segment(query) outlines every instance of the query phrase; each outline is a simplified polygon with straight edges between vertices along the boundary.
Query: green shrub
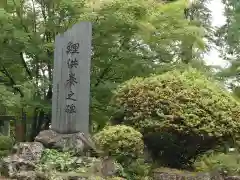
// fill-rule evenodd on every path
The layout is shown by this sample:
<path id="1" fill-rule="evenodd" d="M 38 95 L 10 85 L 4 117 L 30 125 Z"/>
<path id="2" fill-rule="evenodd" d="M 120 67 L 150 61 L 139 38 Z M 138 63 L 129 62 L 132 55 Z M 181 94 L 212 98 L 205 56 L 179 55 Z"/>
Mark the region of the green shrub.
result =
<path id="1" fill-rule="evenodd" d="M 119 177 L 111 177 L 106 180 L 125 180 L 125 178 Z"/>
<path id="2" fill-rule="evenodd" d="M 195 170 L 200 171 L 210 172 L 213 171 L 223 171 L 230 175 L 235 175 L 240 174 L 240 157 L 239 153 L 226 153 L 228 154 L 222 153 L 210 153 L 212 154 L 207 154 L 200 157 L 195 161 L 194 166 Z"/>
<path id="3" fill-rule="evenodd" d="M 40 171 L 44 171 L 55 170 L 62 172 L 70 171 L 74 169 L 74 166 L 75 160 L 72 155 L 68 152 L 58 152 L 57 150 L 51 149 L 45 149 L 41 158 L 41 160 L 39 164 L 38 163 L 38 168 Z"/>
<path id="4" fill-rule="evenodd" d="M 124 169 L 126 176 L 124 176 L 128 179 L 133 180 L 143 180 L 145 178 L 147 180 L 147 178 L 149 178 L 150 173 L 150 169 L 151 169 L 150 165 L 145 163 L 144 160 L 145 159 L 137 159 L 133 161 L 127 165 Z"/>
<path id="5" fill-rule="evenodd" d="M 0 150 L 11 150 L 13 146 L 13 141 L 10 137 L 6 136 L 0 136 Z"/>
<path id="6" fill-rule="evenodd" d="M 12 152 L 9 150 L 0 150 L 0 158 L 3 157 L 4 157 L 10 154 Z"/>
<path id="7" fill-rule="evenodd" d="M 113 99 L 113 103 L 117 109 L 123 109 L 122 123 L 132 126 L 143 134 L 145 143 L 152 154 L 153 158 L 158 160 L 163 164 L 175 168 L 191 165 L 195 158 L 200 154 L 210 149 L 214 148 L 217 144 L 221 144 L 222 140 L 226 140 L 233 135 L 239 133 L 240 129 L 239 116 L 240 118 L 240 103 L 219 85 L 206 77 L 194 69 L 190 68 L 182 72 L 176 70 L 160 75 L 156 75 L 146 78 L 135 78 L 128 81 L 121 85 L 116 91 Z"/>
<path id="8" fill-rule="evenodd" d="M 37 170 L 41 172 L 51 172 L 49 176 L 54 176 L 54 172 L 60 172 L 64 174 L 67 173 L 72 172 L 72 173 L 85 176 L 95 175 L 100 172 L 98 170 L 103 167 L 101 167 L 101 160 L 97 158 L 91 157 L 83 157 L 85 156 L 78 157 L 74 156 L 69 152 L 60 152 L 56 150 L 52 149 L 45 149 L 41 158 L 41 160 L 37 165 Z M 115 162 L 116 168 L 116 176 L 121 176 L 125 174 L 123 168 L 119 163 Z"/>
<path id="9" fill-rule="evenodd" d="M 103 129 L 103 130 L 96 134 L 95 134 L 93 138 L 96 144 L 99 148 L 105 152 L 109 153 L 111 155 L 116 157 L 119 162 L 130 161 L 133 159 L 138 158 L 143 152 L 143 147 L 144 147 L 142 139 L 142 134 L 130 127 L 123 125 L 119 125 L 115 126 L 108 126 Z"/>
<path id="10" fill-rule="evenodd" d="M 13 141 L 10 137 L 6 136 L 4 136 L 0 135 L 0 158 L 8 155 L 8 153 L 9 155 L 13 146 Z"/>

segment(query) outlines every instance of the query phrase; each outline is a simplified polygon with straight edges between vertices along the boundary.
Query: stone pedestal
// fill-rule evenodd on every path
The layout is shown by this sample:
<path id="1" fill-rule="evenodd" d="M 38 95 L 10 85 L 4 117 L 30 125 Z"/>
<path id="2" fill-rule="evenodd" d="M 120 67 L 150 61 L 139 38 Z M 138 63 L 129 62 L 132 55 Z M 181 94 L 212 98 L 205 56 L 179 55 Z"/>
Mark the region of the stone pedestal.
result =
<path id="1" fill-rule="evenodd" d="M 70 151 L 74 152 L 79 155 L 83 155 L 90 150 L 96 150 L 94 143 L 91 141 L 90 137 L 88 137 L 82 133 L 81 132 L 72 134 L 61 134 L 56 132 L 52 130 L 43 130 L 45 131 L 41 131 L 37 137 L 35 139 L 36 142 L 39 142 L 43 144 L 45 148 L 56 149 L 62 151 Z"/>
<path id="2" fill-rule="evenodd" d="M 22 171 L 32 171 L 35 169 L 35 165 L 39 162 L 44 148 L 42 144 L 38 142 L 28 143 L 30 142 L 26 142 L 22 143 L 19 143 L 15 145 L 13 149 L 14 153 L 14 154 L 9 156 L 2 159 L 0 166 L 1 170 L 1 174 L 5 176 L 13 178 L 14 176 L 15 178 L 16 173 Z"/>
<path id="3" fill-rule="evenodd" d="M 98 179 L 105 180 L 104 176 L 105 177 L 110 177 L 115 175 L 118 171 L 118 167 L 115 161 L 110 157 L 98 158 L 92 157 L 88 157 L 84 154 L 90 150 L 96 151 L 94 144 L 89 137 L 86 137 L 83 133 L 65 134 L 61 134 L 56 132 L 52 130 L 44 130 L 35 138 L 35 142 L 22 142 L 15 145 L 13 149 L 13 154 L 7 157 L 3 158 L 0 162 L 0 174 L 4 175 L 4 176 L 21 180 L 46 180 L 53 176 L 57 178 L 57 179 L 66 180 L 74 179 L 79 180 L 94 180 Z M 83 173 L 73 173 L 69 172 L 65 173 L 57 172 L 53 172 L 47 168 L 47 171 L 37 169 L 38 165 L 41 164 L 42 157 L 45 148 L 54 149 L 65 152 L 68 151 L 75 152 L 71 158 L 72 159 L 71 166 L 76 167 L 80 171 Z"/>

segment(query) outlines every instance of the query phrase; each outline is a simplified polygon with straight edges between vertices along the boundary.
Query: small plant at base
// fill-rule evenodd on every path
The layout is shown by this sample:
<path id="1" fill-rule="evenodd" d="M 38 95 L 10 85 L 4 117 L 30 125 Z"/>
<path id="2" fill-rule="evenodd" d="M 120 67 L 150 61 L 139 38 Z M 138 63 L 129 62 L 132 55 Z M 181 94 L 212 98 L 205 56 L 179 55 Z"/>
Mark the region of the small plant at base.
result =
<path id="1" fill-rule="evenodd" d="M 101 131 L 94 136 L 93 138 L 96 144 L 99 148 L 105 152 L 108 152 L 111 156 L 115 156 L 117 160 L 121 163 L 131 162 L 132 160 L 137 158 L 142 155 L 144 146 L 141 133 L 135 130 L 131 127 L 123 125 L 118 125 L 116 126 L 110 126 L 106 127 Z"/>
<path id="2" fill-rule="evenodd" d="M 144 163 L 144 159 L 136 159 L 136 160 L 131 162 L 128 166 L 126 166 L 124 170 L 125 170 L 126 178 L 132 180 L 147 180 L 151 168 L 149 164 Z"/>
<path id="3" fill-rule="evenodd" d="M 9 154 L 13 146 L 13 139 L 12 141 L 11 137 L 5 136 L 1 136 L 0 134 L 0 157 L 3 157 Z"/>
<path id="4" fill-rule="evenodd" d="M 72 157 L 71 153 L 67 152 L 58 152 L 57 150 L 47 149 L 45 150 L 44 151 L 43 156 L 42 156 L 40 164 L 38 166 L 38 170 L 43 171 L 48 171 L 51 169 L 53 169 L 61 172 L 65 171 L 69 171 L 72 170 L 72 167 L 74 163 L 74 159 Z"/>
<path id="5" fill-rule="evenodd" d="M 219 171 L 224 172 L 230 175 L 233 175 L 240 174 L 240 155 L 237 153 L 223 153 L 217 152 L 219 153 L 214 152 L 212 153 L 206 154 L 200 157 L 195 161 L 194 166 L 195 170 L 200 171 L 210 172 L 213 171 Z"/>

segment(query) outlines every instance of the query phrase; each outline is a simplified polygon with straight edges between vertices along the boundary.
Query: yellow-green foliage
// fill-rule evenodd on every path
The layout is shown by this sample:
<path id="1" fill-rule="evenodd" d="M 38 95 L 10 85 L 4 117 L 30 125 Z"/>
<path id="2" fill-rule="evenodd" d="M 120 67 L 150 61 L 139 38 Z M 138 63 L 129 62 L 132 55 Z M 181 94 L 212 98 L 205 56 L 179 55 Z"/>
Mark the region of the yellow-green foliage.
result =
<path id="1" fill-rule="evenodd" d="M 125 171 L 127 179 L 142 180 L 147 180 L 149 177 L 151 168 L 150 164 L 145 163 L 145 161 L 146 160 L 138 158 L 140 159 L 135 160 L 130 163 L 129 162 L 125 168 Z"/>
<path id="2" fill-rule="evenodd" d="M 175 70 L 161 75 L 156 75 L 146 78 L 135 78 L 128 81 L 123 84 L 116 90 L 113 102 L 117 109 L 123 109 L 122 123 L 129 125 L 143 133 L 145 144 L 148 148 L 153 160 L 157 160 L 162 165 L 174 168 L 183 168 L 187 166 L 191 166 L 196 157 L 222 143 L 223 138 L 226 142 L 231 135 L 237 135 L 240 131 L 240 125 L 239 121 L 240 115 L 240 103 L 218 84 L 208 78 L 193 68 L 190 68 L 184 71 Z"/>
<path id="3" fill-rule="evenodd" d="M 11 138 L 7 136 L 0 136 L 0 157 L 7 156 L 5 155 L 9 154 L 13 146 L 13 142 Z"/>
<path id="4" fill-rule="evenodd" d="M 124 108 L 125 112 L 125 116 L 124 121 L 131 124 L 134 127 L 142 131 L 150 128 L 153 131 L 159 131 L 163 129 L 169 129 L 178 131 L 178 132 L 202 134 L 216 137 L 220 137 L 234 133 L 238 133 L 240 130 L 240 125 L 239 121 L 240 115 L 240 103 L 231 96 L 228 92 L 224 90 L 218 85 L 194 69 L 190 68 L 184 72 L 173 71 L 160 75 L 156 75 L 146 78 L 135 78 L 128 81 L 121 85 L 115 93 L 114 102 L 118 108 Z"/>
<path id="5" fill-rule="evenodd" d="M 227 153 L 229 154 L 221 153 L 213 153 L 204 155 L 198 158 L 194 164 L 195 169 L 198 171 L 203 171 L 207 172 L 211 171 L 218 170 L 224 171 L 231 175 L 233 175 L 240 174 L 240 157 L 239 153 L 233 152 L 235 153 Z"/>
<path id="6" fill-rule="evenodd" d="M 112 177 L 110 178 L 106 179 L 108 180 L 125 180 L 125 178 L 119 177 Z"/>
<path id="7" fill-rule="evenodd" d="M 108 126 L 103 129 L 103 130 L 96 134 L 95 134 L 93 138 L 99 148 L 108 153 L 114 156 L 117 156 L 118 160 L 122 160 L 139 157 L 143 152 L 144 145 L 142 139 L 142 134 L 131 127 L 130 127 L 123 125 L 117 125 L 115 126 Z"/>
<path id="8" fill-rule="evenodd" d="M 5 136 L 0 136 L 0 150 L 10 150 L 11 149 L 13 145 L 13 141 L 12 141 L 11 137 Z"/>

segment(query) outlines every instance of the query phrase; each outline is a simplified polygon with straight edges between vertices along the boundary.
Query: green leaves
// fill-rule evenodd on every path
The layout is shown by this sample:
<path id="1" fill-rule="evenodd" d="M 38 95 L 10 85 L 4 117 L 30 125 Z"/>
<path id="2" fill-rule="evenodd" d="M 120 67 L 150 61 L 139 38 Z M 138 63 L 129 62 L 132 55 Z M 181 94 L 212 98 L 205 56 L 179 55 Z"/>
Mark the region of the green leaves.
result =
<path id="1" fill-rule="evenodd" d="M 14 143 L 12 139 L 10 138 L 12 137 L 4 136 L 0 134 L 0 160 L 3 156 L 4 157 L 10 154 Z"/>
<path id="2" fill-rule="evenodd" d="M 232 136 L 237 136 L 240 132 L 239 116 L 240 114 L 240 105 L 238 101 L 218 83 L 213 82 L 213 79 L 206 76 L 195 69 L 189 67 L 184 70 L 175 70 L 159 75 L 155 75 L 145 78 L 134 78 L 123 83 L 119 87 L 114 93 L 113 103 L 117 109 L 124 109 L 119 123 L 129 125 L 143 133 L 144 138 L 144 142 L 156 160 L 162 165 L 168 166 L 176 168 L 190 166 L 197 156 L 206 151 L 214 148 L 218 145 L 222 145 L 224 141 L 231 141 Z"/>
<path id="3" fill-rule="evenodd" d="M 231 87 L 230 87 L 233 91 L 235 87 L 238 87 L 239 79 L 239 67 L 240 63 L 239 58 L 240 50 L 239 52 L 240 38 L 239 32 L 240 26 L 240 16 L 239 8 L 240 6 L 238 1 L 234 0 L 230 0 L 222 2 L 225 4 L 225 15 L 227 20 L 226 24 L 219 28 L 216 34 L 217 41 L 216 43 L 219 47 L 221 50 L 223 59 L 228 61 L 229 65 L 227 68 L 223 69 L 218 74 L 218 78 L 219 76 L 221 80 L 231 81 L 233 86 Z"/>
<path id="4" fill-rule="evenodd" d="M 104 1 L 98 9 L 94 12 L 97 16 L 96 20 L 93 24 L 94 30 L 93 42 L 94 52 L 92 63 L 92 83 L 96 84 L 100 80 L 97 78 L 101 77 L 101 81 L 100 84 L 107 84 L 114 87 L 117 84 L 136 76 L 146 76 L 150 74 L 163 66 L 163 63 L 170 63 L 174 60 L 180 60 L 182 47 L 181 46 L 181 42 L 192 43 L 194 44 L 194 49 L 200 49 L 201 52 L 205 47 L 204 44 L 201 40 L 204 34 L 202 29 L 195 25 L 188 22 L 184 17 L 183 12 L 184 4 L 180 1 L 172 3 L 164 4 L 154 1 L 131 1 L 119 0 L 117 1 Z M 100 92 L 101 87 L 97 86 L 96 87 L 92 86 L 92 91 Z M 95 100 L 102 101 L 100 95 Z M 109 99 L 112 94 L 109 90 Z"/>
<path id="5" fill-rule="evenodd" d="M 53 55 L 55 35 L 64 31 L 74 24 L 80 21 L 91 21 L 93 25 L 93 43 L 91 78 L 91 87 L 92 99 L 91 116 L 96 126 L 103 127 L 110 117 L 109 102 L 111 98 L 113 89 L 119 84 L 133 77 L 138 76 L 143 77 L 159 70 L 167 63 L 171 63 L 174 61 L 181 61 L 181 53 L 184 48 L 188 50 L 188 46 L 182 47 L 182 42 L 188 45 L 194 43 L 194 49 L 201 50 L 205 49 L 202 39 L 204 35 L 202 28 L 193 23 L 189 23 L 184 17 L 183 12 L 184 5 L 181 0 L 169 3 L 165 3 L 149 0 L 132 0 L 134 1 L 120 0 L 114 1 L 110 0 L 106 0 L 99 2 L 88 0 L 64 0 L 40 1 L 34 0 L 32 4 L 17 0 L 9 0 L 1 6 L 0 17 L 0 40 L 1 44 L 0 53 L 2 59 L 1 61 L 11 75 L 15 82 L 14 86 L 18 85 L 25 95 L 21 101 L 15 96 L 17 107 L 22 106 L 29 108 L 28 111 L 37 107 L 48 107 L 45 109 L 50 110 L 50 100 L 47 96 L 48 89 L 51 89 L 53 66 Z M 200 53 L 194 50 L 193 53 L 196 57 Z M 24 53 L 24 57 L 19 55 Z M 7 80 L 10 78 L 5 75 Z M 30 78 L 32 82 L 28 82 Z"/>
<path id="6" fill-rule="evenodd" d="M 148 123 L 144 124 L 140 123 L 148 118 L 153 123 L 156 123 L 156 128 L 160 130 L 166 128 L 175 129 L 176 131 L 188 133 L 193 132 L 197 134 L 201 134 L 205 132 L 212 136 L 225 136 L 232 132 L 238 132 L 238 118 L 239 112 L 236 107 L 240 108 L 240 104 L 227 92 L 219 85 L 214 83 L 197 71 L 191 68 L 183 72 L 174 71 L 161 75 L 152 76 L 148 78 L 135 78 L 126 82 L 118 88 L 114 96 L 115 104 L 119 107 L 123 107 L 125 111 L 125 123 L 129 123 L 143 132 L 146 128 L 147 130 Z M 185 124 L 178 124 L 173 118 L 181 117 Z M 164 119 L 155 116 L 156 110 Z M 157 121 L 164 121 L 164 124 L 160 123 Z M 169 114 L 172 118 L 168 117 Z"/>
<path id="7" fill-rule="evenodd" d="M 2 8 L 0 8 L 0 19 L 1 21 L 6 20 L 7 15 L 6 17 L 6 11 Z"/>
<path id="8" fill-rule="evenodd" d="M 43 154 L 41 159 L 41 163 L 38 164 L 38 170 L 39 170 L 43 172 L 51 170 L 52 171 L 57 170 L 61 172 L 72 171 L 74 166 L 73 163 L 74 165 L 75 160 L 69 152 L 59 152 L 55 150 L 46 149 Z"/>
<path id="9" fill-rule="evenodd" d="M 131 160 L 137 158 L 142 155 L 144 146 L 143 144 L 142 137 L 141 133 L 140 133 L 132 128 L 124 125 L 119 125 L 115 126 L 109 126 L 105 128 L 101 131 L 94 135 L 94 140 L 97 146 L 105 153 L 115 157 L 120 163 L 124 163 L 131 162 Z"/>
<path id="10" fill-rule="evenodd" d="M 240 158 L 238 154 L 239 153 L 232 152 L 234 153 L 226 153 L 228 154 L 222 153 L 208 153 L 205 155 L 198 158 L 195 163 L 194 166 L 197 171 L 205 171 L 203 172 L 209 171 L 213 171 L 217 170 L 226 171 L 228 175 L 235 175 L 240 173 L 239 162 Z"/>
<path id="11" fill-rule="evenodd" d="M 12 141 L 11 137 L 5 136 L 0 135 L 0 151 L 5 150 L 9 150 L 10 151 L 12 149 L 13 145 L 13 139 Z"/>

